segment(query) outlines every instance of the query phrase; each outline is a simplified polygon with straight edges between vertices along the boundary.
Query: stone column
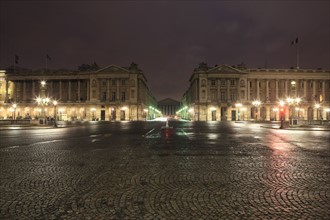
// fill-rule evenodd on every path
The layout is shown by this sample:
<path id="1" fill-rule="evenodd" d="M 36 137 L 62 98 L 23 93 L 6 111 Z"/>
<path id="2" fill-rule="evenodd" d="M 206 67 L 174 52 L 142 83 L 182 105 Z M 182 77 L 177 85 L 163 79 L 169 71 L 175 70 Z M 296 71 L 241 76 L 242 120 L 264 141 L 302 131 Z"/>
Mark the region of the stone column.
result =
<path id="1" fill-rule="evenodd" d="M 306 98 L 307 94 L 307 80 L 304 80 L 304 97 L 306 100 L 307 96 Z"/>
<path id="2" fill-rule="evenodd" d="M 299 80 L 295 80 L 296 82 L 295 96 L 296 97 L 300 96 L 299 89 L 300 91 L 300 81 Z"/>
<path id="3" fill-rule="evenodd" d="M 246 88 L 247 92 L 247 99 L 248 101 L 251 100 L 250 93 L 250 80 L 247 80 L 247 90 Z"/>
<path id="4" fill-rule="evenodd" d="M 90 79 L 87 79 L 87 101 L 90 101 Z"/>
<path id="5" fill-rule="evenodd" d="M 62 100 L 62 82 L 60 79 L 59 84 L 59 99 Z"/>
<path id="6" fill-rule="evenodd" d="M 312 94 L 314 102 L 316 99 L 316 80 L 313 80 L 313 89 Z"/>
<path id="7" fill-rule="evenodd" d="M 270 113 L 271 109 L 268 105 L 266 108 L 266 121 L 270 121 Z"/>
<path id="8" fill-rule="evenodd" d="M 5 98 L 5 102 L 8 102 L 9 100 L 8 90 L 9 88 L 9 83 L 7 79 L 6 81 L 6 86 L 5 90 L 6 88 Z"/>
<path id="9" fill-rule="evenodd" d="M 260 84 L 259 80 L 256 80 L 256 92 L 257 92 L 256 96 L 257 100 L 260 100 L 260 88 L 259 85 L 260 87 L 259 82 Z"/>
<path id="10" fill-rule="evenodd" d="M 54 81 L 51 81 L 51 96 L 55 97 L 54 90 Z"/>
<path id="11" fill-rule="evenodd" d="M 325 89 L 326 86 L 325 81 L 322 81 L 322 93 L 323 101 L 327 100 Z"/>
<path id="12" fill-rule="evenodd" d="M 221 82 L 218 78 L 217 83 L 217 101 L 219 101 L 221 97 L 221 90 L 220 86 Z"/>
<path id="13" fill-rule="evenodd" d="M 69 82 L 68 89 L 68 101 L 71 101 L 71 82 L 69 79 L 68 84 Z"/>
<path id="14" fill-rule="evenodd" d="M 231 101 L 230 96 L 230 80 L 227 80 L 227 102 L 230 101 Z"/>
<path id="15" fill-rule="evenodd" d="M 35 81 L 32 81 L 32 97 L 34 100 L 35 96 Z"/>
<path id="16" fill-rule="evenodd" d="M 276 100 L 280 99 L 279 98 L 279 94 L 278 93 L 279 89 L 279 85 L 277 84 L 279 84 L 278 80 L 275 80 L 275 86 Z"/>
<path id="17" fill-rule="evenodd" d="M 117 90 L 116 94 L 117 92 L 116 99 L 117 100 L 121 99 L 120 98 L 119 93 L 120 92 L 119 87 L 120 81 L 118 80 L 116 80 L 116 84 L 117 88 L 116 92 Z"/>
<path id="18" fill-rule="evenodd" d="M 24 79 L 23 84 L 23 95 L 22 100 L 25 101 L 26 101 L 26 82 Z"/>
<path id="19" fill-rule="evenodd" d="M 109 102 L 110 98 L 110 94 L 111 96 L 110 91 L 110 79 L 107 79 L 107 99 Z"/>
<path id="20" fill-rule="evenodd" d="M 266 102 L 269 102 L 270 97 L 269 96 L 269 80 L 266 80 Z"/>
<path id="21" fill-rule="evenodd" d="M 289 81 L 285 80 L 285 96 L 288 96 L 288 82 Z"/>
<path id="22" fill-rule="evenodd" d="M 79 80 L 78 81 L 78 102 L 80 102 L 81 94 L 80 93 L 81 87 L 80 83 L 82 82 Z"/>

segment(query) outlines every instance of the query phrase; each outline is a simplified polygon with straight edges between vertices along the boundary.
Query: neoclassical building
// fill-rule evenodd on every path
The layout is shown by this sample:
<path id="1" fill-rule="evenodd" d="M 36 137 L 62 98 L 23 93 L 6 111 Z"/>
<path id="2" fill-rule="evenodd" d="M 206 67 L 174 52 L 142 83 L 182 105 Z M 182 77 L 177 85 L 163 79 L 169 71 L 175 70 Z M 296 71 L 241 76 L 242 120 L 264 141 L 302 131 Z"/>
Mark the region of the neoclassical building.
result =
<path id="1" fill-rule="evenodd" d="M 190 86 L 183 96 L 182 105 L 178 113 L 184 118 L 191 120 L 204 121 L 235 120 L 279 120 L 281 110 L 285 116 L 285 120 L 293 119 L 306 120 L 330 120 L 330 70 L 289 69 L 247 69 L 242 67 L 236 68 L 226 65 L 210 67 L 205 63 L 201 63 L 193 72 L 189 80 Z"/>
<path id="2" fill-rule="evenodd" d="M 84 72 L 52 71 L 41 72 L 23 71 L 8 72 L 2 71 L 0 74 L 0 119 L 11 119 L 48 117 L 52 118 L 57 114 L 57 120 L 138 120 L 144 120 L 153 118 L 157 116 L 156 108 L 157 104 L 148 87 L 146 77 L 136 64 L 132 63 L 129 67 L 120 67 L 115 65 L 111 65 L 96 71 Z"/>

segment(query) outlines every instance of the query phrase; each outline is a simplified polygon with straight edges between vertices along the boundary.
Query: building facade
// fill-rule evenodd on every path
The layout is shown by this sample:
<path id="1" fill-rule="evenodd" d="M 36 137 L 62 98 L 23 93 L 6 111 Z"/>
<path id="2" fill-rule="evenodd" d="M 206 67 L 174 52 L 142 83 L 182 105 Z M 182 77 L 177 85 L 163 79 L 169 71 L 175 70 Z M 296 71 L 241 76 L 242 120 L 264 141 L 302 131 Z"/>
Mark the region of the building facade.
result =
<path id="1" fill-rule="evenodd" d="M 180 106 L 180 102 L 170 98 L 166 98 L 158 102 L 158 108 L 162 113 L 164 116 L 174 118 L 176 115 L 176 113 Z"/>
<path id="2" fill-rule="evenodd" d="M 330 71 L 322 70 L 279 69 L 255 69 L 235 68 L 230 66 L 224 65 L 212 67 L 208 67 L 206 63 L 202 63 L 194 70 L 190 79 L 190 87 L 184 94 L 180 111 L 181 117 L 191 120 L 204 121 L 237 120 L 279 120 L 281 115 L 284 115 L 285 120 L 295 119 L 302 120 L 330 120 Z"/>
<path id="3" fill-rule="evenodd" d="M 0 80 L 0 119 L 15 119 L 28 118 L 37 119 L 41 117 L 53 118 L 56 116 L 57 120 L 105 120 L 110 121 L 127 120 L 146 120 L 157 116 L 148 109 L 156 109 L 157 103 L 147 85 L 147 80 L 143 73 L 136 64 L 132 63 L 129 67 L 120 67 L 115 65 L 111 65 L 96 71 L 88 72 L 67 72 L 63 71 L 40 73 L 42 72 L 25 72 L 16 71 L 13 73 L 1 71 Z"/>

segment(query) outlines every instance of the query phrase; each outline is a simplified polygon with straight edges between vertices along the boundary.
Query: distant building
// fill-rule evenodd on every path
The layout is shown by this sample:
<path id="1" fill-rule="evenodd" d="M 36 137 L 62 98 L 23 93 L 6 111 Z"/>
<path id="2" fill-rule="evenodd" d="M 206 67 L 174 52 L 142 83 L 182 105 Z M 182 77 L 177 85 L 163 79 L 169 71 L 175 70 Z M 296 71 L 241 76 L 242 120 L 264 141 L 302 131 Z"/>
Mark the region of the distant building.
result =
<path id="1" fill-rule="evenodd" d="M 190 79 L 190 86 L 183 96 L 182 105 L 181 117 L 193 120 L 201 121 L 240 120 L 280 120 L 280 114 L 285 115 L 285 120 L 293 119 L 306 120 L 330 120 L 330 70 L 280 69 L 255 69 L 237 68 L 225 65 L 209 67 L 205 63 L 201 63 L 193 72 Z M 282 109 L 283 113 L 279 113 Z"/>
<path id="2" fill-rule="evenodd" d="M 158 108 L 162 113 L 164 116 L 173 117 L 177 114 L 176 113 L 180 106 L 180 102 L 177 101 L 170 98 L 166 98 L 158 102 Z"/>
<path id="3" fill-rule="evenodd" d="M 27 72 L 17 70 L 14 72 L 8 72 L 2 71 L 0 74 L 0 119 L 21 118 L 38 118 L 43 116 L 50 117 L 57 115 L 58 120 L 141 120 L 152 119 L 157 114 L 149 114 L 149 108 L 156 108 L 157 103 L 155 99 L 152 95 L 147 85 L 147 80 L 142 71 L 138 68 L 136 64 L 132 63 L 129 67 L 120 67 L 115 65 L 111 65 L 96 71 L 86 72 L 67 72 L 63 71 L 51 72 L 35 72 L 31 71 Z M 57 100 L 57 106 L 53 105 L 52 100 Z M 17 107 L 13 109 L 13 103 L 17 103 Z"/>

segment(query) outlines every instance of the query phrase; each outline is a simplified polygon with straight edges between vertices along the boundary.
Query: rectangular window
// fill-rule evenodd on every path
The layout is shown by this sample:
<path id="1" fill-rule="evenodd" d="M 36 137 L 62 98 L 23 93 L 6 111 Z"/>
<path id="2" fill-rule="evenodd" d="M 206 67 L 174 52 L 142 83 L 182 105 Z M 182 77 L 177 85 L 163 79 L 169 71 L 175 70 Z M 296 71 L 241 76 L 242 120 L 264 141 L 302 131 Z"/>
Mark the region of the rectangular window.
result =
<path id="1" fill-rule="evenodd" d="M 104 79 L 102 82 L 102 86 L 106 86 L 107 84 L 107 83 Z"/>
<path id="2" fill-rule="evenodd" d="M 221 92 L 221 100 L 224 101 L 226 100 L 226 93 L 225 92 Z"/>
<path id="3" fill-rule="evenodd" d="M 230 80 L 230 84 L 231 86 L 235 86 L 235 80 Z"/>
<path id="4" fill-rule="evenodd" d="M 102 92 L 102 101 L 106 101 L 106 97 L 107 99 L 106 95 L 107 96 L 106 93 L 107 92 Z"/>
<path id="5" fill-rule="evenodd" d="M 125 102 L 126 98 L 126 96 L 125 92 L 122 92 L 121 99 L 122 102 Z"/>
<path id="6" fill-rule="evenodd" d="M 115 101 L 116 99 L 116 92 L 112 92 L 111 99 L 111 101 Z"/>
<path id="7" fill-rule="evenodd" d="M 126 80 L 124 79 L 121 81 L 123 87 L 126 83 Z"/>
<path id="8" fill-rule="evenodd" d="M 215 86 L 216 84 L 216 80 L 212 79 L 211 82 L 211 86 Z"/>
<path id="9" fill-rule="evenodd" d="M 215 90 L 214 92 L 212 89 L 211 94 L 211 99 L 212 101 L 216 100 Z"/>
<path id="10" fill-rule="evenodd" d="M 226 81 L 225 80 L 221 80 L 221 86 L 225 86 L 226 85 Z"/>
<path id="11" fill-rule="evenodd" d="M 112 81 L 112 85 L 115 86 L 116 84 L 116 80 L 114 78 Z"/>
<path id="12" fill-rule="evenodd" d="M 231 101 L 235 101 L 236 99 L 236 93 L 235 92 L 231 92 L 230 95 Z"/>

